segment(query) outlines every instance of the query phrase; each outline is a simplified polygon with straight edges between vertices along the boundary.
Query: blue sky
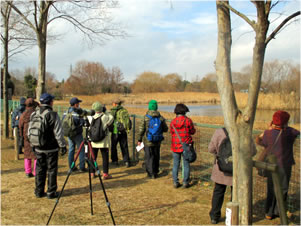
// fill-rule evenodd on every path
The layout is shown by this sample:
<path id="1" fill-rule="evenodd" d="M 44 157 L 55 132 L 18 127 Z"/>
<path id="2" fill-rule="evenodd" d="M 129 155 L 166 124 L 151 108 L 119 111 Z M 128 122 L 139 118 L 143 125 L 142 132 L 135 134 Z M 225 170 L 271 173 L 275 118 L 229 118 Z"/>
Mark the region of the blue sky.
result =
<path id="1" fill-rule="evenodd" d="M 47 70 L 55 75 L 58 80 L 69 78 L 70 65 L 74 65 L 81 60 L 100 62 L 107 68 L 118 66 L 123 73 L 124 80 L 131 82 L 140 74 L 145 71 L 152 71 L 165 75 L 169 73 L 177 73 L 190 81 L 215 71 L 213 67 L 217 49 L 217 21 L 215 1 L 143 0 L 120 0 L 120 7 L 112 12 L 116 20 L 123 23 L 129 36 L 125 39 L 112 39 L 102 46 L 93 45 L 91 49 L 83 42 L 80 33 L 75 33 L 72 28 L 63 22 L 51 24 L 51 30 L 60 33 L 69 32 L 60 39 L 48 45 L 47 58 Z M 270 61 L 276 59 L 285 60 L 295 63 L 300 63 L 300 22 L 298 21 L 285 28 L 268 46 L 265 60 Z M 254 33 L 249 25 L 240 18 L 232 14 L 233 43 L 232 48 L 232 71 L 238 71 L 252 62 L 252 51 L 254 43 Z M 38 67 L 38 50 L 35 46 L 25 55 L 19 55 L 10 62 L 10 70 L 18 69 L 22 70 L 26 67 Z M 285 15 L 271 14 L 271 31 L 288 15 L 300 9 L 300 1 L 284 1 L 276 7 L 274 11 L 287 13 Z M 255 7 L 248 1 L 229 1 L 234 7 L 252 18 L 256 20 Z"/>

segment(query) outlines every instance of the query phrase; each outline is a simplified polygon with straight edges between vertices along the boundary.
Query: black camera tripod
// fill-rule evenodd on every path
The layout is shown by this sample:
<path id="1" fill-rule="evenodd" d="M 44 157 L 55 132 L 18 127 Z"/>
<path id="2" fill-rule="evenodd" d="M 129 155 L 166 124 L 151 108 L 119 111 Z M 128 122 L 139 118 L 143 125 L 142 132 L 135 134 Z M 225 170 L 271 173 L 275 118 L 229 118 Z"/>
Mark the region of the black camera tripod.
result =
<path id="1" fill-rule="evenodd" d="M 48 225 L 54 212 L 56 207 L 58 204 L 68 180 L 71 174 L 75 167 L 75 163 L 81 151 L 85 150 L 85 161 L 87 162 L 89 170 L 89 183 L 90 195 L 91 211 L 91 215 L 93 215 L 93 208 L 92 193 L 91 174 L 91 170 L 93 167 L 98 176 L 101 184 L 104 195 L 106 202 L 106 204 L 109 210 L 113 224 L 114 225 L 116 225 L 114 219 L 110 206 L 110 203 L 107 196 L 104 186 L 103 182 L 100 175 L 100 171 L 98 167 L 97 163 L 95 159 L 94 152 L 93 154 L 91 143 L 86 136 L 81 144 L 74 160 L 71 165 L 70 170 L 69 168 L 68 174 L 61 191 L 57 199 L 53 209 L 49 218 L 46 225 Z M 91 154 L 91 158 L 89 158 L 89 154 Z M 83 145 L 85 148 L 82 150 Z"/>

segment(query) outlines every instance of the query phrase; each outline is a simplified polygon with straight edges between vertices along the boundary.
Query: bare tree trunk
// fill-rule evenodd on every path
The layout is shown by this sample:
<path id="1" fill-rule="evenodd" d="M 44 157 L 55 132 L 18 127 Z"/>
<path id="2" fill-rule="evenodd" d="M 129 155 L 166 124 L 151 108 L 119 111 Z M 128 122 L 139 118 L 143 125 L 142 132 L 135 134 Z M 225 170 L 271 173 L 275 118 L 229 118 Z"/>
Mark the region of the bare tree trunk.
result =
<path id="1" fill-rule="evenodd" d="M 46 67 L 46 43 L 47 42 L 43 41 L 43 38 L 39 38 L 38 41 L 39 53 L 39 57 L 38 76 L 38 82 L 36 90 L 36 97 L 39 101 L 41 94 L 45 92 L 45 85 Z"/>
<path id="2" fill-rule="evenodd" d="M 231 57 L 231 26 L 230 13 L 228 8 L 224 6 L 224 3 L 228 4 L 227 0 L 223 2 L 217 1 L 218 29 L 218 49 L 216 61 L 217 83 L 220 95 L 224 118 L 225 125 L 229 133 L 232 145 L 233 165 L 233 190 L 232 201 L 239 203 L 239 223 L 249 225 L 252 223 L 252 162 L 250 150 L 251 150 L 251 140 L 250 140 L 252 129 L 251 129 L 249 117 L 243 115 L 241 111 L 238 109 L 234 93 L 234 89 L 232 84 L 231 65 L 230 61 Z"/>
<path id="3" fill-rule="evenodd" d="M 8 138 L 9 136 L 9 122 L 8 124 L 9 118 L 8 99 L 8 89 L 7 85 L 8 79 L 8 39 L 9 31 L 8 33 L 9 28 L 8 27 L 10 11 L 9 7 L 6 3 L 6 10 L 5 14 L 2 14 L 2 18 L 4 22 L 4 26 L 3 47 L 4 59 L 3 78 L 3 109 L 4 117 L 3 121 L 4 125 L 4 134 L 5 138 Z M 0 13 L 3 13 L 3 11 L 1 10 L 2 12 Z"/>

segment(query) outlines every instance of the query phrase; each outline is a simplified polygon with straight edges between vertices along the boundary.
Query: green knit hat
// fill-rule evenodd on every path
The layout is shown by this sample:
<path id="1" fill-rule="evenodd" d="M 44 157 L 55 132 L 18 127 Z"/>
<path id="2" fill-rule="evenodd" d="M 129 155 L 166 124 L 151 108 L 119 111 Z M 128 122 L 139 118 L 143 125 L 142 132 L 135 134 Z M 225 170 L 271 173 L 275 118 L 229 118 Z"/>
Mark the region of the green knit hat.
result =
<path id="1" fill-rule="evenodd" d="M 98 102 L 94 102 L 92 105 L 92 109 L 96 111 L 94 112 L 102 112 L 103 110 L 103 106 L 100 102 L 96 101 Z"/>
<path id="2" fill-rule="evenodd" d="M 148 109 L 151 110 L 157 110 L 158 109 L 158 105 L 156 100 L 152 100 L 149 102 L 149 106 Z"/>

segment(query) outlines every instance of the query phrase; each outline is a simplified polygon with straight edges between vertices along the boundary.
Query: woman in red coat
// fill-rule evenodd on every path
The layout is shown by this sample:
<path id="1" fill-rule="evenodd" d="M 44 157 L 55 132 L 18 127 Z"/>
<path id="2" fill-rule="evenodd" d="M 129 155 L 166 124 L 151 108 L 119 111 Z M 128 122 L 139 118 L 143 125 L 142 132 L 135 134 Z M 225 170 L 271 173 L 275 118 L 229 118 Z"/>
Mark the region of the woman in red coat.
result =
<path id="1" fill-rule="evenodd" d="M 180 165 L 181 157 L 183 154 L 183 148 L 181 143 L 174 129 L 176 129 L 182 141 L 188 144 L 193 144 L 192 136 L 196 131 L 193 124 L 192 120 L 186 116 L 186 112 L 190 112 L 187 106 L 183 104 L 177 104 L 174 110 L 175 115 L 176 113 L 176 118 L 173 119 L 170 125 L 170 132 L 172 137 L 171 148 L 173 155 L 173 169 L 172 171 L 174 187 L 177 188 L 181 186 L 179 182 L 178 175 L 178 170 Z M 183 184 L 184 188 L 189 188 L 190 172 L 190 165 L 189 161 L 188 161 L 183 158 L 184 168 L 184 173 Z"/>
<path id="2" fill-rule="evenodd" d="M 34 176 L 35 174 L 36 159 L 35 155 L 32 150 L 32 148 L 28 139 L 27 134 L 30 118 L 30 116 L 35 109 L 38 104 L 39 103 L 35 102 L 33 98 L 29 98 L 25 101 L 26 109 L 22 114 L 19 121 L 19 125 L 20 137 L 22 137 L 24 141 L 24 165 L 26 176 L 29 178 Z M 32 159 L 34 159 L 34 170 L 32 174 L 32 171 Z"/>

